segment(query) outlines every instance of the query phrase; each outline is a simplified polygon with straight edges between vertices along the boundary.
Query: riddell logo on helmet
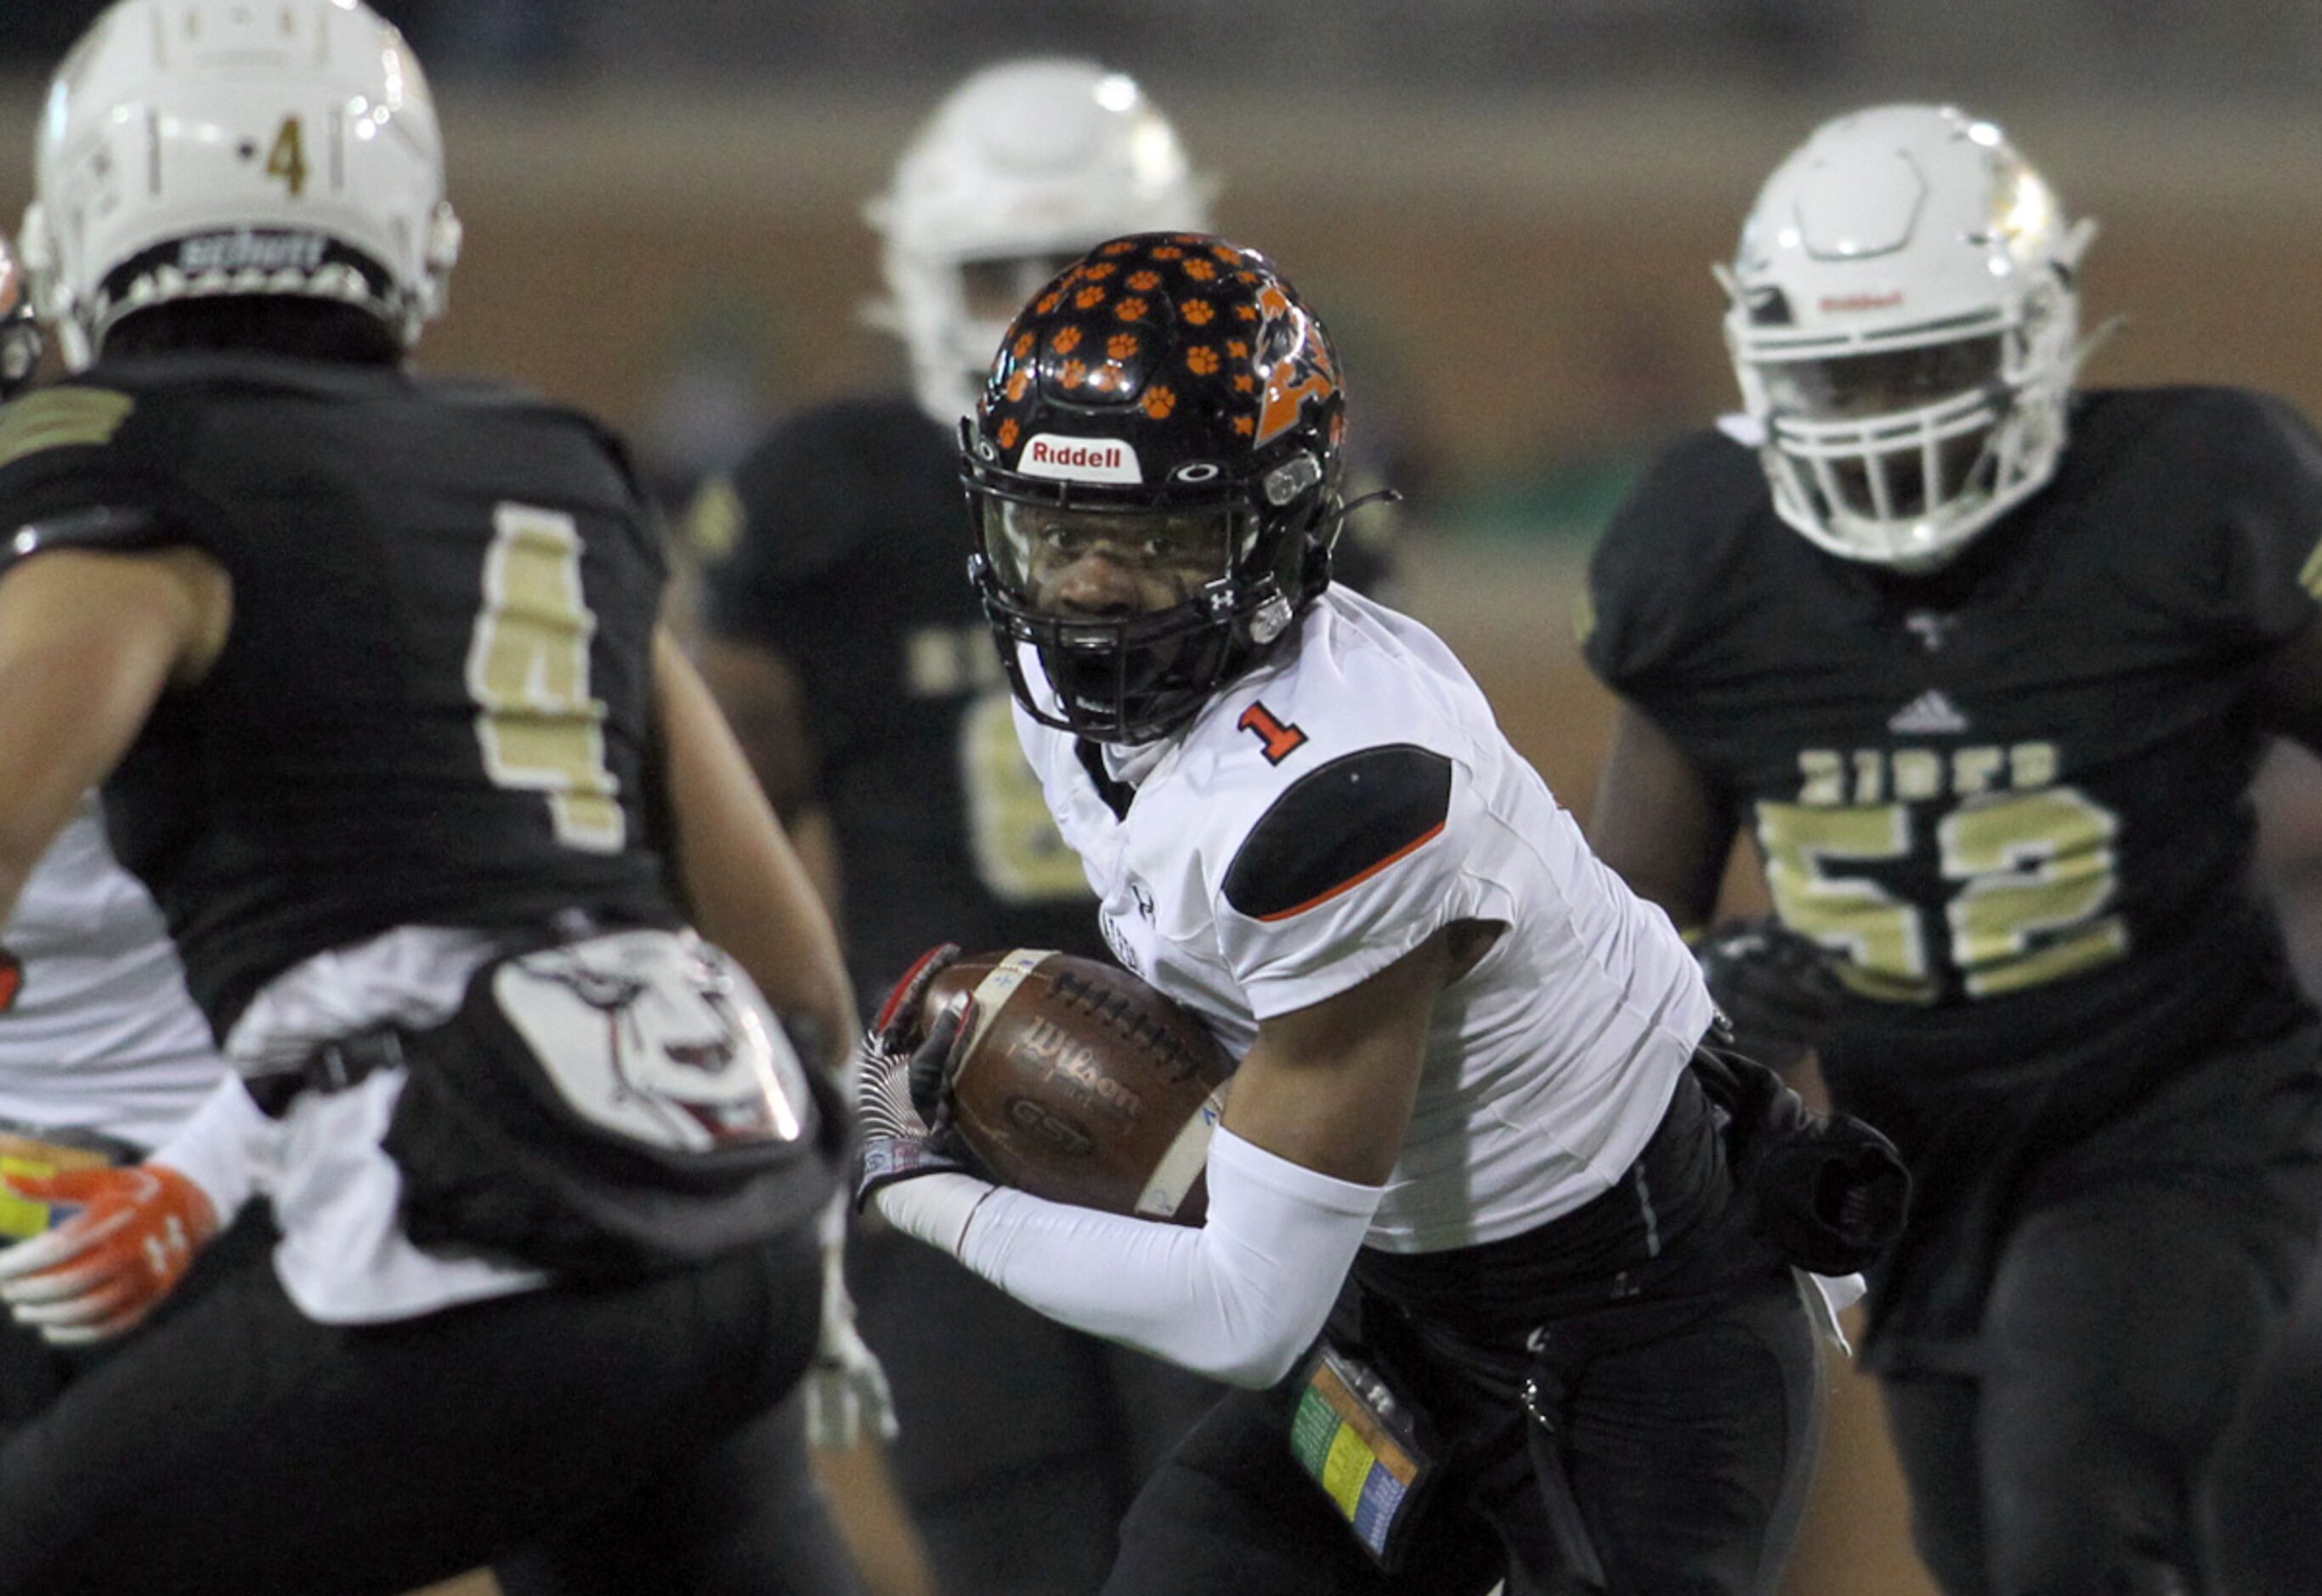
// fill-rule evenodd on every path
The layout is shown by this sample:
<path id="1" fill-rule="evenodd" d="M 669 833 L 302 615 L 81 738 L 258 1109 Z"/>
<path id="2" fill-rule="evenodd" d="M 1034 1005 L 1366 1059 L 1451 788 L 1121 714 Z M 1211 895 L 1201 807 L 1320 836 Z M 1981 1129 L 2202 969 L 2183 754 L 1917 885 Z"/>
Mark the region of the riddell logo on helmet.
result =
<path id="1" fill-rule="evenodd" d="M 1879 293 L 1863 293 L 1823 296 L 1819 301 L 1819 308 L 1825 313 L 1865 312 L 1892 308 L 1902 305 L 1905 296 L 1899 288 Z"/>
<path id="2" fill-rule="evenodd" d="M 1112 440 L 1082 439 L 1038 433 L 1026 443 L 1017 468 L 1025 475 L 1074 481 L 1136 484 L 1143 480 L 1140 466 L 1133 447 Z"/>

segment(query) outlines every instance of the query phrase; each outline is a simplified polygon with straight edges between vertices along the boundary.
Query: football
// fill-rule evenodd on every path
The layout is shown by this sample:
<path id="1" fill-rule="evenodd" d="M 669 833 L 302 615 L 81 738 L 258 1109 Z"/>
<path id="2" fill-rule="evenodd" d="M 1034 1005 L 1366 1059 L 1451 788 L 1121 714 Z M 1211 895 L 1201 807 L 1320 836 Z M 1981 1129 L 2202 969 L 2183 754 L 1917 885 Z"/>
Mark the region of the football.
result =
<path id="1" fill-rule="evenodd" d="M 1051 951 L 1019 949 L 966 956 L 941 972 L 926 994 L 925 1023 L 965 996 L 974 999 L 969 1032 L 955 1051 L 946 1088 L 952 1121 L 969 1147 L 998 1181 L 1040 1197 L 1124 1215 L 1198 1226 L 1207 1208 L 1202 1170 L 1234 1062 L 1199 1019 L 1139 979 L 1111 964 Z"/>

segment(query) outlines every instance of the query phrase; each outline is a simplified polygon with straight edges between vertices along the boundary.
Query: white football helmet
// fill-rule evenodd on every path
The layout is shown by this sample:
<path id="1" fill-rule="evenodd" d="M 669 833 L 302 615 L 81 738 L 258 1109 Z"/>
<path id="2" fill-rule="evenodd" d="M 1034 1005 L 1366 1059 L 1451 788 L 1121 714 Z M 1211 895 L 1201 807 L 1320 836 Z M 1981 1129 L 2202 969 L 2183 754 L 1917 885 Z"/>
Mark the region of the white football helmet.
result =
<path id="1" fill-rule="evenodd" d="M 443 307 L 461 231 L 443 196 L 443 158 L 434 103 L 420 67 L 398 32 L 359 0 L 118 0 L 82 35 L 52 79 L 37 139 L 34 192 L 19 241 L 40 310 L 75 371 L 95 360 L 108 330 L 125 315 L 172 300 L 211 295 L 299 295 L 357 304 L 383 318 L 407 345 Z"/>
<path id="2" fill-rule="evenodd" d="M 1769 178 L 1744 227 L 1734 264 L 1716 270 L 1732 300 L 1723 324 L 1748 413 L 1764 431 L 1760 451 L 1778 511 L 1789 524 L 1832 554 L 1915 570 L 1933 569 L 2052 478 L 2066 439 L 2068 397 L 2080 358 L 2075 273 L 2095 224 L 2068 223 L 2051 187 L 1992 125 L 1949 106 L 1892 105 L 1851 114 L 1824 124 Z"/>
<path id="3" fill-rule="evenodd" d="M 1029 58 L 993 65 L 971 75 L 939 105 L 902 153 L 889 190 L 867 203 L 866 216 L 885 239 L 882 264 L 891 300 L 873 308 L 874 319 L 904 338 L 912 365 L 914 390 L 923 409 L 948 427 L 971 413 L 1001 335 L 1026 300 L 1088 250 L 1113 236 L 1147 231 L 1208 231 L 1212 182 L 1194 171 L 1174 129 L 1129 77 L 1082 59 Z"/>

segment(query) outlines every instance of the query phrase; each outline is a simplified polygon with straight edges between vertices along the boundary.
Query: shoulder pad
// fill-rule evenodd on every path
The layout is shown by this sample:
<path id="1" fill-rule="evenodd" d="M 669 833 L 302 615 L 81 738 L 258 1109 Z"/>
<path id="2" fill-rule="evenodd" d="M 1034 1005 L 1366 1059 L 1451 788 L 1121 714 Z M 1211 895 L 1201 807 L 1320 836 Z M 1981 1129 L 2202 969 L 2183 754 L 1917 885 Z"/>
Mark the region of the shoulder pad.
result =
<path id="1" fill-rule="evenodd" d="M 1612 518 L 1590 559 L 1586 588 L 1576 604 L 1575 631 L 1587 663 L 1611 688 L 1627 693 L 1681 651 L 1705 597 L 1726 585 L 1720 571 L 1736 558 L 1742 532 L 1760 510 L 1770 515 L 1770 494 L 1754 452 L 1721 429 L 1709 428 L 1682 438 L 1657 459 Z"/>
<path id="2" fill-rule="evenodd" d="M 1440 833 L 1449 816 L 1452 781 L 1451 761 L 1440 753 L 1411 744 L 1393 744 L 1347 754 L 1311 771 L 1284 791 L 1247 835 L 1224 877 L 1223 894 L 1235 911 L 1261 922 L 1284 920 L 1339 895 L 1417 849 Z"/>
<path id="3" fill-rule="evenodd" d="M 2087 557 L 2127 598 L 2235 645 L 2283 642 L 2309 625 L 2322 594 L 2322 441 L 2297 407 L 2271 396 L 2233 388 L 2183 387 L 2089 391 L 2075 414 L 2073 440 L 2059 474 L 2058 500 L 2086 499 L 2102 517 L 2106 534 Z"/>

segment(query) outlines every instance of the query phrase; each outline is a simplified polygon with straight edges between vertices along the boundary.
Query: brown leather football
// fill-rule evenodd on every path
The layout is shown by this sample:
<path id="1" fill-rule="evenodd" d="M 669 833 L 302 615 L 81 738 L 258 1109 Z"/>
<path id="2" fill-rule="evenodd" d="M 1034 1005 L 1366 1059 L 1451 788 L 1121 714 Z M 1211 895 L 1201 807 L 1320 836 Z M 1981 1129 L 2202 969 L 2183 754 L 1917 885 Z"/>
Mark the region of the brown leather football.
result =
<path id="1" fill-rule="evenodd" d="M 940 973 L 926 995 L 925 1024 L 964 994 L 974 994 L 974 1010 L 969 1034 L 955 1053 L 947 1090 L 952 1122 L 996 1179 L 1037 1196 L 1115 1213 L 1198 1226 L 1207 1208 L 1202 1172 L 1211 1134 L 1220 1117 L 1233 1062 L 1201 1020 L 1141 980 L 1108 963 L 1045 950 L 1018 949 L 965 956 Z"/>

